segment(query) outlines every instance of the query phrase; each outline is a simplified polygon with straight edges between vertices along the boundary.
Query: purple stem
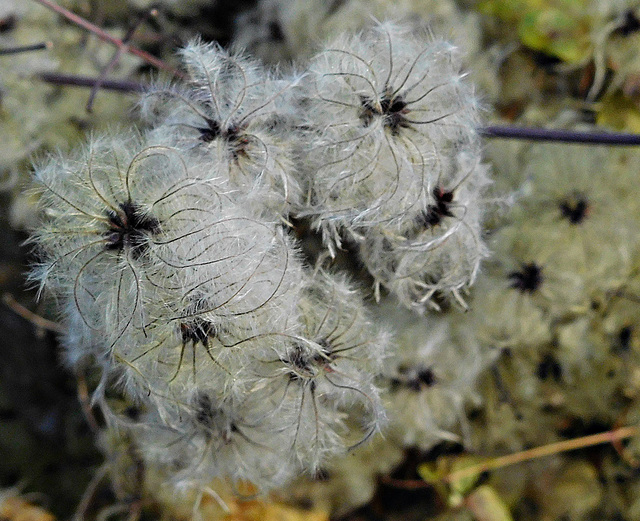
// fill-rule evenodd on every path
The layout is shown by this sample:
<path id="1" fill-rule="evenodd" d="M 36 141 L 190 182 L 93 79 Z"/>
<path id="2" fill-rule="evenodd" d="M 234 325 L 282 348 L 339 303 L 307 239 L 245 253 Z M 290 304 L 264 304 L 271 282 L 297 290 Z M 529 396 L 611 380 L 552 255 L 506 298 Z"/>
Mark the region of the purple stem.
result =
<path id="1" fill-rule="evenodd" d="M 43 42 L 41 43 L 21 46 L 9 48 L 0 49 L 0 55 L 8 55 L 47 49 L 51 47 L 51 42 Z"/>
<path id="2" fill-rule="evenodd" d="M 627 145 L 640 145 L 640 134 L 636 134 L 602 131 L 585 131 L 537 128 L 510 126 L 488 126 L 479 128 L 480 135 L 489 138 L 496 138 L 517 139 L 535 141 L 548 141 L 569 143 L 588 144 Z"/>

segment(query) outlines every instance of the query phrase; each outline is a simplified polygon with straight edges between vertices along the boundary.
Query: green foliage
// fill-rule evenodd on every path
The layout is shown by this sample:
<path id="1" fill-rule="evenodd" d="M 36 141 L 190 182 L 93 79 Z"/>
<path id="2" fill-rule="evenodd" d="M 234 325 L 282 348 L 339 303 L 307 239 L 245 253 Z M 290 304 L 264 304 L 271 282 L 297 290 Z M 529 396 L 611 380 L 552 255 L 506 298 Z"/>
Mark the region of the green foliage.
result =
<path id="1" fill-rule="evenodd" d="M 534 50 L 539 51 L 568 63 L 579 63 L 589 56 L 592 50 L 591 34 L 592 20 L 587 0 L 519 0 L 514 2 L 507 0 L 483 0 L 478 7 L 481 12 L 492 14 L 502 20 L 516 24 L 518 37 L 522 44 Z"/>

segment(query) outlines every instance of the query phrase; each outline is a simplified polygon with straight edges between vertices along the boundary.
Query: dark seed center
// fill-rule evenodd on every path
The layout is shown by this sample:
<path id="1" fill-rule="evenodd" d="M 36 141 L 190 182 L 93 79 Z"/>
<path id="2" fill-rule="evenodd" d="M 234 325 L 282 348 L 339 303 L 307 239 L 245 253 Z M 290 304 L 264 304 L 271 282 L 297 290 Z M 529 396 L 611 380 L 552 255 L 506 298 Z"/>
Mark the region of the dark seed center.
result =
<path id="1" fill-rule="evenodd" d="M 222 136 L 222 131 L 218 122 L 214 120 L 210 119 L 205 119 L 206 126 L 198 128 L 200 135 L 201 140 L 206 143 L 209 143 L 218 138 Z"/>
<path id="2" fill-rule="evenodd" d="M 579 224 L 587 217 L 589 209 L 589 205 L 585 198 L 567 198 L 560 203 L 560 209 L 562 217 L 567 219 L 572 224 Z"/>
<path id="3" fill-rule="evenodd" d="M 225 411 L 214 404 L 209 395 L 202 393 L 197 396 L 195 403 L 195 419 L 198 424 L 204 428 L 206 437 L 209 439 L 215 430 L 223 441 L 228 444 L 232 442 L 232 434 L 239 431 L 236 423 L 227 418 Z"/>
<path id="4" fill-rule="evenodd" d="M 209 429 L 213 427 L 215 418 L 218 416 L 219 412 L 213 405 L 210 397 L 206 394 L 202 393 L 197 396 L 195 405 L 196 411 L 196 421 L 201 425 Z"/>
<path id="5" fill-rule="evenodd" d="M 218 122 L 212 119 L 205 119 L 206 126 L 199 128 L 200 138 L 204 143 L 209 143 L 217 139 L 223 139 L 227 142 L 230 152 L 235 160 L 243 152 L 249 141 L 243 131 L 241 126 L 231 125 L 227 128 L 222 128 Z"/>
<path id="6" fill-rule="evenodd" d="M 621 25 L 615 29 L 615 33 L 626 37 L 635 32 L 640 31 L 640 21 L 633 10 L 634 9 L 628 9 L 624 14 L 624 19 Z"/>
<path id="7" fill-rule="evenodd" d="M 198 318 L 193 321 L 188 323 L 180 323 L 180 331 L 183 345 L 185 345 L 190 341 L 194 346 L 200 343 L 206 348 L 210 338 L 214 338 L 217 334 L 217 331 L 213 323 Z"/>
<path id="8" fill-rule="evenodd" d="M 142 211 L 140 207 L 131 201 L 120 203 L 118 211 L 108 210 L 106 214 L 109 221 L 109 230 L 105 233 L 106 243 L 106 249 L 120 251 L 124 250 L 125 248 L 130 249 L 134 257 L 138 257 L 146 249 L 148 235 L 160 232 L 160 223 L 155 217 Z"/>
<path id="9" fill-rule="evenodd" d="M 538 379 L 545 380 L 551 376 L 556 382 L 560 382 L 562 379 L 562 368 L 558 361 L 550 354 L 546 354 L 542 361 L 538 364 L 537 373 Z"/>
<path id="10" fill-rule="evenodd" d="M 305 377 L 313 378 L 317 374 L 319 369 L 323 368 L 330 370 L 327 365 L 336 359 L 329 342 L 325 339 L 321 339 L 317 342 L 322 348 L 322 352 L 318 352 L 312 353 L 307 351 L 300 345 L 295 346 L 283 361 L 283 362 L 293 369 L 287 373 L 291 381 L 299 380 Z"/>
<path id="11" fill-rule="evenodd" d="M 432 367 L 409 368 L 405 367 L 399 368 L 400 376 L 391 380 L 392 389 L 396 389 L 399 387 L 403 387 L 415 392 L 419 392 L 436 384 L 438 380 L 434 372 Z"/>
<path id="12" fill-rule="evenodd" d="M 431 228 L 440 224 L 444 217 L 453 217 L 454 215 L 451 210 L 450 205 L 453 201 L 454 195 L 453 191 L 448 191 L 441 187 L 437 187 L 433 189 L 434 203 L 428 205 L 427 208 L 420 213 L 417 218 L 417 225 L 423 228 Z"/>
<path id="13" fill-rule="evenodd" d="M 620 349 L 623 351 L 627 351 L 630 349 L 633 330 L 631 326 L 624 326 L 620 331 L 618 337 Z"/>
<path id="14" fill-rule="evenodd" d="M 408 113 L 408 105 L 401 95 L 394 95 L 390 89 L 386 88 L 377 103 L 371 98 L 360 96 L 361 108 L 360 118 L 365 127 L 370 126 L 376 116 L 384 118 L 384 126 L 389 129 L 393 135 L 397 135 L 400 128 L 407 128 L 409 125 L 405 115 Z"/>
<path id="15" fill-rule="evenodd" d="M 526 292 L 533 293 L 539 288 L 543 281 L 542 272 L 542 268 L 534 263 L 530 263 L 522 266 L 521 271 L 511 272 L 508 276 L 508 278 L 511 282 L 511 287 L 519 290 L 524 293 Z"/>

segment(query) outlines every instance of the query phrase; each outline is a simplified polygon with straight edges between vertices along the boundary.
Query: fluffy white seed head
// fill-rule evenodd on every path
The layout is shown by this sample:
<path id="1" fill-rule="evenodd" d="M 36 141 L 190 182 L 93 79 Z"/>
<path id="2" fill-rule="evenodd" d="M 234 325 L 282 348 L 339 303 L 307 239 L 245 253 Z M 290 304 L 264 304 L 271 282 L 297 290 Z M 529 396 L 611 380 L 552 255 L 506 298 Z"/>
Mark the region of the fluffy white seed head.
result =
<path id="1" fill-rule="evenodd" d="M 483 212 L 482 195 L 488 183 L 488 167 L 482 163 L 476 129 L 478 108 L 472 89 L 464 80 L 457 51 L 453 46 L 432 36 L 413 32 L 406 26 L 382 23 L 358 35 L 338 37 L 312 60 L 307 87 L 308 130 L 304 161 L 308 169 L 308 206 L 301 211 L 322 234 L 324 242 L 333 256 L 345 236 L 359 245 L 361 260 L 374 278 L 377 296 L 382 286 L 394 293 L 408 307 L 423 308 L 436 291 L 451 292 L 458 298 L 461 289 L 473 282 L 481 259 L 488 253 L 481 239 Z"/>
<path id="2" fill-rule="evenodd" d="M 253 392 L 259 392 L 270 397 L 273 414 L 281 418 L 281 429 L 288 434 L 291 452 L 303 469 L 315 471 L 326 458 L 361 444 L 373 435 L 385 417 L 374 377 L 378 373 L 386 350 L 387 336 L 372 325 L 358 293 L 344 280 L 321 272 L 308 283 L 301 296 L 299 306 L 301 323 L 296 333 L 287 335 L 287 341 L 277 348 L 258 365 Z"/>
<path id="3" fill-rule="evenodd" d="M 42 189 L 41 201 L 48 219 L 34 237 L 43 257 L 32 276 L 64 302 L 71 325 L 82 322 L 82 332 L 68 336 L 69 356 L 71 361 L 84 359 L 88 341 L 91 353 L 111 360 L 122 376 L 131 397 L 161 393 L 181 368 L 186 346 L 203 344 L 219 330 L 235 339 L 282 327 L 294 312 L 302 274 L 298 255 L 278 225 L 261 221 L 234 203 L 224 183 L 198 177 L 198 163 L 187 164 L 179 150 L 162 146 L 146 146 L 130 134 L 94 138 L 85 150 L 68 159 L 53 158 L 35 172 Z M 215 365 L 215 357 L 205 349 L 205 353 Z"/>
<path id="4" fill-rule="evenodd" d="M 32 238 L 41 254 L 41 260 L 32 273 L 32 278 L 64 300 L 75 303 L 77 311 L 85 326 L 97 332 L 108 329 L 116 335 L 135 321 L 141 322 L 141 271 L 150 266 L 146 254 L 151 238 L 161 233 L 161 222 L 169 218 L 156 202 L 163 200 L 163 193 L 176 184 L 172 176 L 167 174 L 167 165 L 180 160 L 162 148 L 144 149 L 138 136 L 130 133 L 93 138 L 83 149 L 68 157 L 53 157 L 36 168 L 36 182 L 41 192 L 41 203 L 45 221 Z M 159 163 L 165 163 L 164 168 L 158 168 Z"/>
<path id="5" fill-rule="evenodd" d="M 162 411 L 162 415 L 150 414 L 143 418 L 134 430 L 135 437 L 141 449 L 144 459 L 163 468 L 165 477 L 176 486 L 205 485 L 215 478 L 222 478 L 235 483 L 242 481 L 249 482 L 263 491 L 282 484 L 293 477 L 298 471 L 298 467 L 292 463 L 284 434 L 278 431 L 278 418 L 264 414 L 256 401 L 259 396 L 251 396 L 244 400 L 230 399 L 217 392 L 201 390 L 195 393 L 188 399 Z"/>
<path id="6" fill-rule="evenodd" d="M 193 370 L 190 349 L 187 356 L 174 347 L 171 354 L 166 346 L 157 348 L 164 358 L 154 368 L 152 363 L 139 366 L 141 374 L 172 370 L 176 375 L 163 390 L 158 386 L 152 390 L 150 414 L 140 422 L 140 438 L 147 458 L 166 465 L 169 476 L 177 482 L 209 479 L 216 476 L 239 480 L 249 480 L 262 489 L 269 488 L 302 472 L 316 472 L 329 456 L 340 454 L 367 441 L 379 427 L 385 416 L 374 377 L 379 372 L 387 339 L 386 335 L 376 331 L 363 308 L 360 296 L 345 280 L 321 273 L 306 282 L 298 304 L 298 315 L 292 317 L 286 330 L 259 333 L 230 344 L 233 339 L 225 330 L 203 341 L 208 345 L 193 350 Z M 185 365 L 185 370 L 175 370 L 177 360 Z M 243 382 L 232 390 L 231 379 Z M 149 328 L 147 335 L 155 336 L 154 328 Z"/>
<path id="7" fill-rule="evenodd" d="M 112 348 L 121 363 L 122 379 L 130 394 L 156 401 L 160 405 L 169 396 L 182 400 L 206 386 L 236 397 L 246 391 L 252 380 L 254 360 L 281 341 L 283 336 L 297 324 L 298 289 L 301 283 L 301 269 L 294 250 L 285 242 L 275 244 L 285 249 L 264 252 L 256 258 L 252 249 L 240 248 L 232 254 L 218 250 L 210 243 L 205 251 L 210 261 L 204 265 L 184 266 L 176 276 L 165 275 L 165 284 L 177 283 L 176 287 L 156 293 L 155 300 L 146 305 L 147 322 L 143 328 L 132 328 Z M 226 237 L 214 244 L 223 247 Z M 235 239 L 242 235 L 235 229 Z M 268 259 L 266 253 L 274 253 Z"/>
<path id="8" fill-rule="evenodd" d="M 482 229 L 485 205 L 482 198 L 483 190 L 488 182 L 487 167 L 472 156 L 462 153 L 457 157 L 456 166 L 447 176 L 442 176 L 432 187 L 429 201 L 424 207 L 408 212 L 398 224 L 395 231 L 384 225 L 373 226 L 363 231 L 363 238 L 360 242 L 360 258 L 374 278 L 377 295 L 381 286 L 390 291 L 405 306 L 421 310 L 436 292 L 446 295 L 452 294 L 461 301 L 460 292 L 474 282 L 481 260 L 489 254 L 482 238 Z"/>
<path id="9" fill-rule="evenodd" d="M 309 123 L 314 130 L 308 137 L 310 148 L 307 160 L 311 197 L 310 204 L 316 215 L 316 226 L 323 226 L 325 222 L 337 223 L 348 228 L 383 223 L 393 224 L 407 212 L 426 206 L 436 181 L 450 165 L 460 147 L 477 150 L 476 134 L 477 106 L 472 90 L 463 79 L 455 47 L 427 35 L 412 33 L 405 27 L 384 23 L 355 36 L 343 36 L 331 42 L 312 60 L 308 84 Z"/>
<path id="10" fill-rule="evenodd" d="M 129 424 L 147 462 L 161 467 L 174 484 L 205 483 L 213 477 L 250 481 L 262 489 L 273 487 L 304 471 L 315 472 L 331 457 L 364 444 L 386 419 L 377 379 L 383 370 L 389 335 L 373 324 L 360 293 L 343 277 L 305 271 L 294 243 L 281 226 L 291 211 L 310 218 L 332 252 L 344 235 L 357 242 L 363 263 L 379 288 L 384 286 L 410 307 L 419 308 L 438 290 L 456 293 L 473 280 L 485 251 L 481 238 L 482 194 L 487 178 L 476 135 L 477 103 L 462 75 L 457 52 L 450 44 L 387 22 L 355 36 L 339 37 L 313 59 L 304 96 L 295 82 L 266 72 L 253 60 L 195 40 L 181 52 L 190 81 L 182 86 L 156 86 L 143 97 L 142 110 L 152 127 L 143 137 L 129 132 L 92 138 L 85 148 L 68 157 L 54 157 L 36 168 L 45 223 L 33 237 L 43 256 L 31 277 L 61 300 L 70 331 L 65 340 L 71 365 L 95 359 L 103 374 L 95 395 L 110 419 Z M 462 416 L 463 398 L 485 360 L 463 360 L 438 331 L 412 356 L 428 366 L 445 351 L 455 358 L 436 374 L 442 385 L 419 404 L 430 408 L 425 417 L 411 411 L 434 434 L 443 437 Z M 126 421 L 106 404 L 106 389 L 113 381 L 144 410 L 138 420 Z M 389 372 L 412 393 L 423 369 L 393 365 Z M 418 427 L 409 443 L 427 444 Z M 299 175 L 298 164 L 304 167 L 306 179 Z"/>
<path id="11" fill-rule="evenodd" d="M 419 316 L 399 311 L 395 301 L 390 300 L 377 309 L 380 319 L 392 328 L 395 334 L 392 357 L 385 363 L 384 379 L 389 384 L 385 395 L 390 418 L 388 435 L 404 446 L 415 446 L 427 451 L 441 440 L 469 443 L 469 434 L 465 406 L 478 400 L 476 388 L 478 377 L 494 358 L 493 352 L 480 344 L 460 313 L 441 316 Z"/>
<path id="12" fill-rule="evenodd" d="M 225 175 L 233 186 L 244 192 L 251 186 L 261 187 L 259 204 L 278 215 L 286 216 L 292 204 L 299 204 L 302 196 L 293 161 L 293 146 L 296 138 L 288 126 L 290 98 L 298 80 L 277 78 L 247 56 L 229 53 L 216 44 L 207 44 L 195 39 L 182 50 L 182 57 L 188 73 L 187 85 L 157 86 L 146 93 L 141 102 L 142 112 L 154 126 L 150 134 L 151 141 L 177 146 L 201 158 L 209 164 L 208 170 L 216 175 Z"/>

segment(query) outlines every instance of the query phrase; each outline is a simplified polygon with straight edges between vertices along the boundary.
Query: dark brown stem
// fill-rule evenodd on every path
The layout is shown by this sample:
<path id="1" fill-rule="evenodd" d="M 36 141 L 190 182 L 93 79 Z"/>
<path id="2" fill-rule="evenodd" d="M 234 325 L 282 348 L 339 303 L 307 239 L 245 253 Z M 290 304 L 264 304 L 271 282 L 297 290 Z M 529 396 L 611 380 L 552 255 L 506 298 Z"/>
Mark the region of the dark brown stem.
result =
<path id="1" fill-rule="evenodd" d="M 93 87 L 98 83 L 104 89 L 125 92 L 140 92 L 146 89 L 145 85 L 137 82 L 122 80 L 100 80 L 99 78 L 47 72 L 43 72 L 37 76 L 45 82 L 57 85 L 62 85 L 84 87 Z"/>
<path id="2" fill-rule="evenodd" d="M 112 57 L 105 67 L 101 70 L 96 82 L 92 87 L 86 107 L 87 112 L 91 113 L 93 109 L 93 104 L 98 91 L 105 81 L 107 76 L 113 69 L 122 55 L 125 49 L 125 46 L 117 48 Z M 151 9 L 143 15 L 131 26 L 122 40 L 123 44 L 127 45 L 139 27 L 151 17 L 157 16 L 157 9 Z"/>
<path id="3" fill-rule="evenodd" d="M 5 305 L 6 305 L 17 314 L 34 325 L 39 329 L 52 331 L 61 334 L 65 332 L 65 328 L 60 324 L 44 318 L 34 313 L 16 301 L 12 294 L 6 293 L 1 297 Z"/>
<path id="4" fill-rule="evenodd" d="M 108 34 L 104 30 L 80 16 L 70 11 L 50 0 L 33 0 L 63 16 L 68 20 L 94 34 L 99 38 L 116 46 L 131 54 L 135 55 L 157 68 L 169 71 L 175 76 L 180 77 L 185 77 L 182 73 L 150 54 L 138 48 L 126 44 L 121 40 Z"/>
<path id="5" fill-rule="evenodd" d="M 10 48 L 0 49 L 0 55 L 5 55 L 18 54 L 20 53 L 48 49 L 52 47 L 52 42 L 43 42 L 37 44 L 29 45 L 14 47 Z"/>

